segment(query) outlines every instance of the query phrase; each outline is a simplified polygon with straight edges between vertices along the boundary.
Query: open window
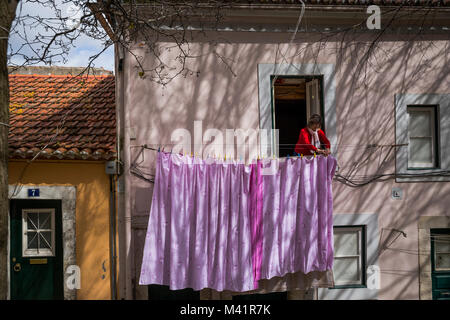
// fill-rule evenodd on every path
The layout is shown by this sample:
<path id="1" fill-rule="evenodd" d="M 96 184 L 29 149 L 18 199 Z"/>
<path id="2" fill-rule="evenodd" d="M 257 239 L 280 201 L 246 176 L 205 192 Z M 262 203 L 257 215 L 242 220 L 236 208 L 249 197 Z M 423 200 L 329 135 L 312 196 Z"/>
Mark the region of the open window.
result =
<path id="1" fill-rule="evenodd" d="M 300 130 L 306 126 L 308 117 L 315 113 L 319 114 L 323 117 L 323 76 L 277 76 L 276 79 L 272 75 L 272 84 L 274 81 L 272 96 L 273 100 L 272 107 L 272 116 L 273 121 L 272 126 L 274 129 L 278 129 L 278 146 L 274 146 L 278 153 L 278 157 L 285 157 L 288 155 L 293 155 L 300 131 Z M 324 122 L 321 129 L 324 130 Z"/>

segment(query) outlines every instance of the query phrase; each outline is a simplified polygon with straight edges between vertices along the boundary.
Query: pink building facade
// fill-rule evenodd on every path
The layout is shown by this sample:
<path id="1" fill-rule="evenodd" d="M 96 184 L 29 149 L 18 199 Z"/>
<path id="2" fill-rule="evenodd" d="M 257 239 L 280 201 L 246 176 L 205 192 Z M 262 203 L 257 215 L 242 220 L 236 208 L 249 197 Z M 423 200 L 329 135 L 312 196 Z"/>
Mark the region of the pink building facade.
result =
<path id="1" fill-rule="evenodd" d="M 116 83 L 119 151 L 123 169 L 119 187 L 119 295 L 126 299 L 148 299 L 147 287 L 138 285 L 144 243 L 152 194 L 156 152 L 150 148 L 172 150 L 178 142 L 173 139 L 183 129 L 190 133 L 191 152 L 203 156 L 212 136 L 226 138 L 228 130 L 244 130 L 279 129 L 278 138 L 269 138 L 267 146 L 248 138 L 245 160 L 255 159 L 260 155 L 285 157 L 287 153 L 292 155 L 296 138 L 309 113 L 322 113 L 323 128 L 331 142 L 331 151 L 338 161 L 338 170 L 333 183 L 335 238 L 335 289 L 318 289 L 316 299 L 430 299 L 442 297 L 450 288 L 440 287 L 436 277 L 447 275 L 449 261 L 447 236 L 450 225 L 450 174 L 450 37 L 447 6 L 434 11 L 434 25 L 424 24 L 408 8 L 402 9 L 409 17 L 390 22 L 391 15 L 382 10 L 381 29 L 369 30 L 366 25 L 366 6 L 336 7 L 307 6 L 298 30 L 292 39 L 301 10 L 301 4 L 290 5 L 275 5 L 270 8 L 242 6 L 227 12 L 227 17 L 218 30 L 196 31 L 194 23 L 189 36 L 189 57 L 183 71 L 165 86 L 150 80 L 151 74 L 140 74 L 134 55 L 142 56 L 142 67 L 148 71 L 156 65 L 155 57 L 147 51 L 145 40 L 137 41 L 131 53 L 116 45 Z M 161 59 L 167 62 L 168 77 L 181 69 L 176 59 L 180 48 L 166 49 L 174 43 L 160 41 Z M 224 144 L 222 154 L 238 158 L 238 152 Z M 296 293 L 288 293 L 287 298 L 296 299 Z M 214 297 L 202 292 L 201 298 Z"/>

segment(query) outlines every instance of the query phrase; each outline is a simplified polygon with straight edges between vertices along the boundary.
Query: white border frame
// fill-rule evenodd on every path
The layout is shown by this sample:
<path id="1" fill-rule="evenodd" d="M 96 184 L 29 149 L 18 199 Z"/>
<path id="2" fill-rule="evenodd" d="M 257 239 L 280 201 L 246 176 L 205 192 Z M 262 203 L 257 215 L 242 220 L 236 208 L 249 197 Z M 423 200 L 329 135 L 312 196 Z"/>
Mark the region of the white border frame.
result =
<path id="1" fill-rule="evenodd" d="M 419 244 L 418 242 L 419 272 L 419 300 L 432 300 L 432 279 L 431 272 L 432 274 L 431 255 L 431 244 L 430 237 L 431 229 L 439 229 L 450 228 L 450 217 L 444 216 L 421 216 L 418 221 L 418 236 Z"/>
<path id="2" fill-rule="evenodd" d="M 378 220 L 378 213 L 372 213 L 350 214 L 348 213 L 333 213 L 333 226 L 353 226 L 366 225 L 366 270 L 361 270 L 365 273 L 370 266 L 378 266 L 379 244 L 380 238 Z M 374 300 L 378 299 L 379 289 L 361 288 L 338 288 L 334 289 L 322 288 L 318 288 L 318 294 L 319 300 Z M 368 278 L 366 273 L 366 282 Z"/>
<path id="3" fill-rule="evenodd" d="M 323 98 L 324 112 L 323 116 L 327 136 L 331 144 L 331 151 L 335 153 L 337 145 L 336 100 L 335 64 L 283 64 L 261 63 L 258 67 L 259 108 L 260 129 L 266 129 L 269 133 L 272 128 L 272 100 L 271 75 L 286 76 L 302 76 L 323 75 Z M 274 142 L 272 138 L 265 151 L 262 142 L 260 145 L 260 155 L 271 155 L 274 148 Z"/>
<path id="4" fill-rule="evenodd" d="M 412 169 L 408 170 L 408 156 L 407 147 L 397 147 L 396 152 L 396 174 L 419 174 L 436 172 L 450 168 L 450 101 L 450 93 L 444 94 L 413 94 L 401 93 L 395 95 L 395 141 L 397 145 L 408 143 L 408 122 L 407 105 L 438 105 L 437 118 L 435 122 L 438 127 L 438 136 L 436 136 L 439 147 L 439 162 L 440 168 L 434 169 Z M 450 177 L 442 176 L 431 176 L 427 177 L 408 177 L 396 178 L 396 182 L 446 181 L 450 181 Z"/>

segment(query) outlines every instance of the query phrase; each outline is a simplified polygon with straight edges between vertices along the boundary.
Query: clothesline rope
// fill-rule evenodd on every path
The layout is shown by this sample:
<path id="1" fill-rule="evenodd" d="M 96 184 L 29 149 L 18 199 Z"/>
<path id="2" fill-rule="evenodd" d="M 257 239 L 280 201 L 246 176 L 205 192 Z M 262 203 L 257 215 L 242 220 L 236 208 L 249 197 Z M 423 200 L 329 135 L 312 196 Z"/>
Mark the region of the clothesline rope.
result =
<path id="1" fill-rule="evenodd" d="M 408 143 L 402 144 L 341 144 L 337 143 L 339 144 L 334 144 L 334 146 L 339 147 L 367 147 L 371 148 L 380 147 L 399 147 L 408 146 Z M 240 145 L 251 146 L 247 143 L 233 143 L 229 144 L 225 143 L 202 143 L 200 144 L 190 143 L 189 146 L 214 146 L 218 145 L 227 146 L 242 146 Z M 181 145 L 178 143 L 155 143 L 151 144 L 147 143 L 140 145 L 131 145 L 130 147 L 153 146 L 159 147 L 168 146 L 172 146 Z M 279 143 L 275 145 L 285 146 L 308 145 L 310 144 L 281 144 Z M 268 142 L 267 146 L 272 146 Z M 255 145 L 259 147 L 261 145 Z"/>
<path id="2" fill-rule="evenodd" d="M 292 156 L 282 157 L 269 156 L 265 157 L 258 155 L 257 158 L 250 159 L 250 161 L 246 162 L 243 157 L 236 158 L 229 155 L 227 160 L 227 154 L 222 155 L 210 154 L 208 153 L 206 157 L 199 157 L 197 153 L 191 152 L 190 154 L 185 152 L 183 153 L 172 153 L 172 151 L 166 151 L 167 153 L 180 155 L 181 156 L 190 156 L 191 158 L 204 160 L 208 161 L 209 160 L 219 161 L 223 159 L 224 163 L 237 163 L 246 164 L 244 163 L 250 164 L 260 160 L 264 162 L 271 160 L 286 161 L 290 158 L 312 158 L 321 157 L 322 155 L 314 153 L 310 155 L 296 154 L 294 153 Z M 159 152 L 164 152 L 164 147 L 163 149 L 159 148 L 158 149 L 149 147 L 147 145 L 139 146 L 139 147 Z"/>
<path id="3" fill-rule="evenodd" d="M 229 160 L 234 159 L 238 160 L 242 160 L 243 156 L 241 155 L 234 154 L 234 149 L 233 152 L 225 153 L 218 152 L 217 154 L 212 152 L 207 152 L 205 157 L 204 152 L 200 155 L 197 153 L 192 151 L 190 152 L 178 152 L 178 154 L 185 155 L 190 155 L 194 157 L 204 158 L 223 157 L 223 158 L 228 157 Z M 170 146 L 177 145 L 175 144 L 145 144 L 143 145 L 131 145 L 130 148 L 140 148 L 157 151 L 165 151 L 173 154 L 173 147 L 169 150 L 165 150 L 165 147 Z M 259 152 L 257 158 L 266 159 L 272 159 L 276 158 L 279 159 L 283 159 L 291 157 L 302 156 L 310 156 L 321 155 L 316 153 L 305 155 L 296 153 L 294 150 L 293 152 L 285 157 L 276 157 L 273 155 L 261 156 Z M 381 145 L 371 146 L 371 148 L 390 147 L 397 147 L 406 146 L 409 144 L 398 144 L 394 145 Z M 150 147 L 148 145 L 157 146 L 158 149 Z M 215 144 L 208 145 L 200 144 L 203 146 L 210 146 Z M 345 145 L 348 146 L 353 146 L 357 147 L 359 145 Z M 352 150 L 340 151 L 343 152 L 350 151 Z M 193 144 L 193 146 L 200 145 L 198 144 Z M 334 154 L 341 153 L 339 152 L 334 152 Z M 280 143 L 279 146 L 283 146 Z M 287 146 L 288 144 L 284 144 Z"/>

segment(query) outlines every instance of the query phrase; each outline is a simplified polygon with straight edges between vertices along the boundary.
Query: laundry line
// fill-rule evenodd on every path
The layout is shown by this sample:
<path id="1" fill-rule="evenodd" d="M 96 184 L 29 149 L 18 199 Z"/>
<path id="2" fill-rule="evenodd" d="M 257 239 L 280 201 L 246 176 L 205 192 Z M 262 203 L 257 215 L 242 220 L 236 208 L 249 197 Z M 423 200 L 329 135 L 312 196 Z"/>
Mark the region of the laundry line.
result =
<path id="1" fill-rule="evenodd" d="M 199 158 L 203 160 L 207 159 L 221 160 L 222 158 L 220 155 L 213 154 L 212 157 L 209 153 L 206 157 L 201 157 L 196 153 L 191 151 L 191 153 L 186 152 L 182 153 L 183 152 L 173 153 L 171 149 L 171 151 L 165 151 L 164 147 L 159 146 L 158 149 L 150 147 L 146 144 L 142 145 L 135 145 L 130 147 L 140 147 L 140 148 L 154 151 L 159 152 L 165 152 L 173 154 L 177 154 L 183 156 L 190 156 L 193 158 Z M 299 154 L 294 152 L 292 156 L 288 154 L 286 157 L 277 157 L 274 155 L 265 157 L 258 154 L 258 156 L 250 161 L 249 164 L 260 160 L 264 161 L 269 160 L 287 160 L 290 158 L 316 157 L 322 155 L 314 153 L 315 154 L 307 155 Z M 238 163 L 244 163 L 242 155 L 239 159 L 231 155 L 223 154 L 223 160 L 226 161 L 234 161 Z"/>
<path id="2" fill-rule="evenodd" d="M 392 144 L 386 143 L 388 144 L 334 144 L 334 146 L 339 147 L 360 147 L 358 148 L 364 147 L 368 148 L 385 147 L 399 147 L 408 146 L 408 143 L 400 144 Z M 240 146 L 244 145 L 248 147 L 249 143 L 200 143 L 202 144 L 194 143 L 189 143 L 190 146 L 213 146 L 217 145 L 228 146 Z M 141 145 L 131 145 L 130 147 L 152 146 L 163 147 L 169 146 L 172 147 L 181 144 L 179 143 L 146 143 Z M 278 143 L 275 145 L 282 146 L 294 146 L 299 145 L 304 146 L 310 144 L 286 143 Z M 262 144 L 257 144 L 258 147 Z M 272 144 L 265 144 L 269 146 Z"/>
<path id="3" fill-rule="evenodd" d="M 338 144 L 339 148 L 345 147 L 344 150 L 339 150 L 332 153 L 335 154 L 341 154 L 347 152 L 354 152 L 355 149 L 359 149 L 363 146 L 369 149 L 388 147 L 400 147 L 409 145 L 407 144 L 391 144 L 369 145 L 343 144 L 339 146 Z M 203 159 L 214 158 L 218 157 L 219 158 L 223 157 L 224 160 L 243 160 L 243 156 L 235 157 L 234 151 L 227 154 L 226 152 L 222 153 L 214 154 L 208 153 L 206 157 L 202 156 L 195 152 L 191 151 L 192 152 L 183 152 L 185 153 L 180 152 L 177 154 L 184 155 L 189 155 Z M 165 151 L 171 153 L 173 153 L 173 146 L 174 146 L 179 144 L 145 144 L 141 145 L 131 145 L 130 148 L 141 148 L 149 150 L 158 151 Z M 277 157 L 274 155 L 264 157 L 258 153 L 257 159 L 287 159 L 291 157 L 316 156 L 316 154 L 306 155 L 299 154 L 293 151 L 292 154 L 289 154 L 285 157 Z M 309 144 L 278 144 L 279 147 L 286 146 L 290 146 L 294 147 L 297 145 L 303 146 Z M 201 144 L 203 146 L 209 146 L 220 145 L 225 146 L 233 144 Z M 200 145 L 198 144 L 192 144 L 193 147 Z M 240 145 L 248 145 L 246 144 L 237 144 Z M 169 148 L 165 149 L 170 146 L 170 152 Z"/>

